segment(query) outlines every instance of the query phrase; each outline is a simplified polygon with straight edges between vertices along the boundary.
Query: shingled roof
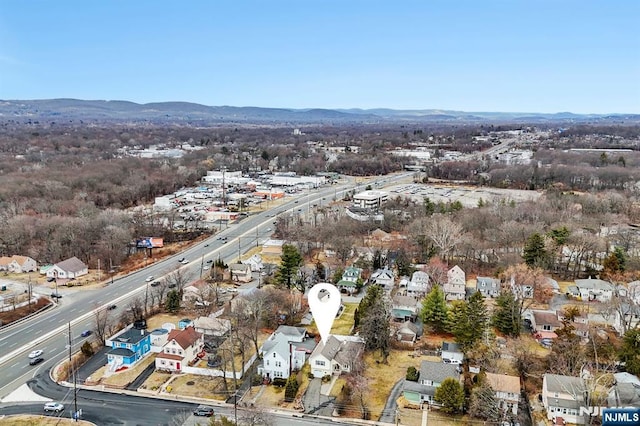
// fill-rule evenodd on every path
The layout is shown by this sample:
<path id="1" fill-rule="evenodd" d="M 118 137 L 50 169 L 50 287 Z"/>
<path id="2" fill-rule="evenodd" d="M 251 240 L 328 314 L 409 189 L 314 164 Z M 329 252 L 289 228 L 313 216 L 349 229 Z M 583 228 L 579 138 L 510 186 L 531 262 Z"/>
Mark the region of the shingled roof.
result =
<path id="1" fill-rule="evenodd" d="M 183 349 L 187 349 L 191 346 L 200 338 L 201 334 L 197 332 L 193 326 L 189 326 L 182 330 L 171 330 L 168 336 L 168 341 L 175 340 L 178 345 Z"/>
<path id="2" fill-rule="evenodd" d="M 89 268 L 81 260 L 74 256 L 74 257 L 65 260 L 56 264 L 57 267 L 67 272 L 79 272 L 83 270 Z"/>

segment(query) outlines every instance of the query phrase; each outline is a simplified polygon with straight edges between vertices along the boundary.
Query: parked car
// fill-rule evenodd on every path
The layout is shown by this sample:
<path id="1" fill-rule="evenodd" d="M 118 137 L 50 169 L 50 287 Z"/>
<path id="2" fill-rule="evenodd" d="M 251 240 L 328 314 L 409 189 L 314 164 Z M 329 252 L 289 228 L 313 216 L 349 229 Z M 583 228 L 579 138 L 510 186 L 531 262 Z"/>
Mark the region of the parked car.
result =
<path id="1" fill-rule="evenodd" d="M 443 358 L 443 363 L 447 364 L 451 364 L 460 365 L 462 362 L 458 360 L 453 359 Z"/>
<path id="2" fill-rule="evenodd" d="M 209 264 L 213 263 L 213 259 L 210 259 L 205 262 L 208 264 Z"/>
<path id="3" fill-rule="evenodd" d="M 33 350 L 28 356 L 28 358 L 36 358 L 40 357 L 43 353 L 43 350 Z"/>
<path id="4" fill-rule="evenodd" d="M 38 357 L 30 359 L 29 364 L 29 365 L 34 366 L 44 361 L 44 358 L 40 357 Z"/>
<path id="5" fill-rule="evenodd" d="M 159 281 L 155 281 L 151 283 L 150 286 L 152 287 L 156 287 L 160 285 L 161 283 Z"/>
<path id="6" fill-rule="evenodd" d="M 204 406 L 201 405 L 192 413 L 196 416 L 202 416 L 209 417 L 213 416 L 214 412 L 213 408 L 212 407 Z"/>
<path id="7" fill-rule="evenodd" d="M 90 330 L 84 330 L 83 332 L 82 330 L 81 337 L 87 337 L 91 335 L 92 333 L 92 331 Z"/>
<path id="8" fill-rule="evenodd" d="M 48 282 L 52 282 L 56 281 L 56 278 L 54 277 L 48 277 L 46 281 Z"/>
<path id="9" fill-rule="evenodd" d="M 47 412 L 54 412 L 58 413 L 63 411 L 64 409 L 64 405 L 58 402 L 46 402 L 44 406 L 44 411 Z"/>
<path id="10" fill-rule="evenodd" d="M 111 306 L 110 304 L 107 308 L 107 310 L 113 310 L 117 309 L 117 305 L 113 304 Z"/>
<path id="11" fill-rule="evenodd" d="M 58 293 L 52 293 L 51 296 L 51 298 L 53 298 L 57 299 L 62 298 L 62 295 Z"/>

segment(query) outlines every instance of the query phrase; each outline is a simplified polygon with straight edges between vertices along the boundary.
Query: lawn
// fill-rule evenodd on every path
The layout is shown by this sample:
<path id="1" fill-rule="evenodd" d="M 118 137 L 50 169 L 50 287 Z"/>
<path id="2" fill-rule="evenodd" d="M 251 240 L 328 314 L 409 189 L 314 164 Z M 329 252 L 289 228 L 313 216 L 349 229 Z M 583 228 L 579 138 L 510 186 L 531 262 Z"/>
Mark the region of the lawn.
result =
<path id="1" fill-rule="evenodd" d="M 71 425 L 90 426 L 94 424 L 82 420 L 75 422 L 71 419 L 59 417 L 52 417 L 36 415 L 17 415 L 15 416 L 3 416 L 0 420 L 0 426 L 31 426 L 35 425 L 40 426 L 52 426 Z"/>
<path id="2" fill-rule="evenodd" d="M 141 388 L 150 390 L 154 391 L 158 389 L 171 378 L 171 374 L 166 372 L 158 371 L 154 371 L 141 386 Z"/>
<path id="3" fill-rule="evenodd" d="M 392 349 L 388 359 L 388 364 L 379 363 L 380 357 L 378 354 L 366 354 L 364 359 L 366 364 L 364 376 L 369 379 L 369 397 L 367 398 L 371 412 L 371 418 L 378 418 L 383 410 L 388 396 L 392 388 L 397 381 L 405 378 L 408 367 L 413 366 L 418 369 L 422 360 L 434 360 L 434 357 L 422 356 L 414 356 L 414 351 L 405 351 Z"/>
<path id="4" fill-rule="evenodd" d="M 140 361 L 132 368 L 127 369 L 120 372 L 114 373 L 108 377 L 105 377 L 102 382 L 103 384 L 118 387 L 127 385 L 137 378 L 143 371 L 146 367 L 155 362 L 155 355 L 148 355 L 141 361 Z M 93 377 L 96 373 L 91 377 Z"/>
<path id="5" fill-rule="evenodd" d="M 170 323 L 174 324 L 177 329 L 178 322 L 186 316 L 180 314 L 176 314 L 160 313 L 162 314 L 157 314 L 147 320 L 147 326 L 148 330 L 153 330 L 159 328 L 161 328 L 162 324 L 166 323 Z"/>
<path id="6" fill-rule="evenodd" d="M 196 397 L 218 400 L 225 400 L 228 396 L 234 392 L 234 388 L 232 379 L 227 381 L 229 389 L 225 394 L 223 378 L 217 377 L 212 377 L 190 374 L 186 374 L 177 377 L 170 382 L 171 393 L 176 395 Z"/>
<path id="7" fill-rule="evenodd" d="M 331 330 L 331 334 L 338 335 L 350 335 L 354 324 L 354 315 L 357 308 L 359 304 L 353 303 L 344 304 L 345 307 L 340 317 L 335 319 Z"/>

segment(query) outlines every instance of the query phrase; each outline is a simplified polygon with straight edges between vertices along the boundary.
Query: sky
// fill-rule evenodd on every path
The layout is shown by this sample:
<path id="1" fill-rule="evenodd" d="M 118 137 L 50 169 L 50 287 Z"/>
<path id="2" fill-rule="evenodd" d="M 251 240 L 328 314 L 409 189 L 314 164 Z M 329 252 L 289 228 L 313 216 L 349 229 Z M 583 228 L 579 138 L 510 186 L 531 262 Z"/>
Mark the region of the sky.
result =
<path id="1" fill-rule="evenodd" d="M 62 98 L 123 100 L 138 102 L 186 101 L 215 106 L 221 105 L 290 108 L 376 108 L 511 112 L 640 113 L 640 0 L 277 0 L 100 0 L 0 0 L 0 99 L 13 100 Z"/>

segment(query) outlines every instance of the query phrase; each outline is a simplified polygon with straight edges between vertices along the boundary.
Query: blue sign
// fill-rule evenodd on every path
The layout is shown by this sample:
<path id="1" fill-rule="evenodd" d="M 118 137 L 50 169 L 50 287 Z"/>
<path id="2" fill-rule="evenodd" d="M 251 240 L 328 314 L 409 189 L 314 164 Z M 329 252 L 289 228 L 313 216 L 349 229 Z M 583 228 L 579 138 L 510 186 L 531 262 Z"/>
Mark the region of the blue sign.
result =
<path id="1" fill-rule="evenodd" d="M 602 415 L 602 426 L 640 426 L 640 408 L 608 408 L 603 410 Z"/>

